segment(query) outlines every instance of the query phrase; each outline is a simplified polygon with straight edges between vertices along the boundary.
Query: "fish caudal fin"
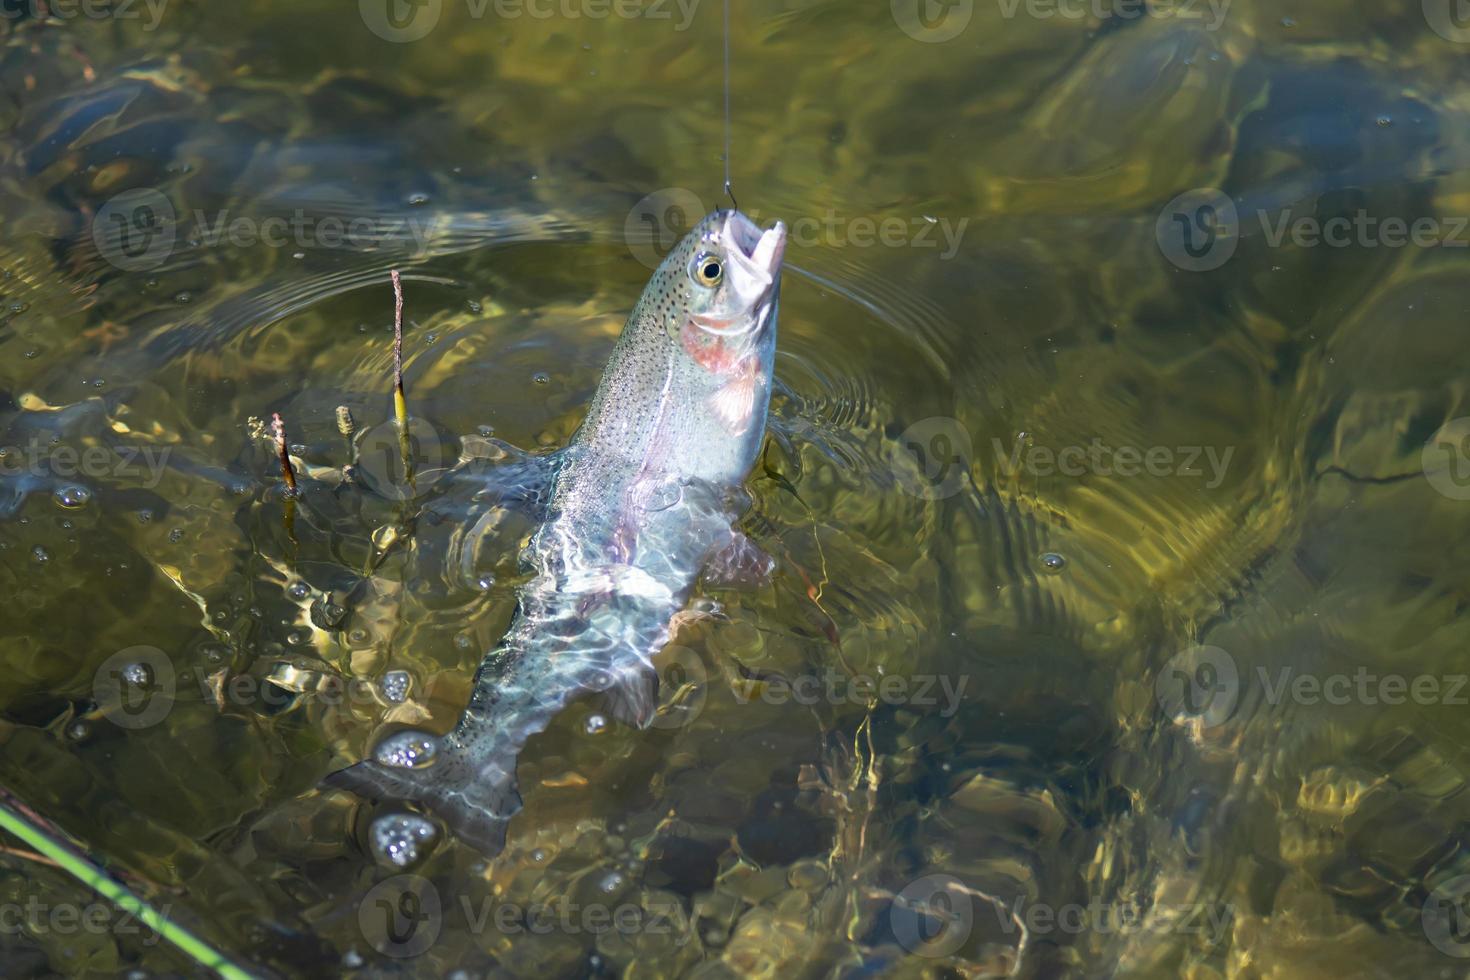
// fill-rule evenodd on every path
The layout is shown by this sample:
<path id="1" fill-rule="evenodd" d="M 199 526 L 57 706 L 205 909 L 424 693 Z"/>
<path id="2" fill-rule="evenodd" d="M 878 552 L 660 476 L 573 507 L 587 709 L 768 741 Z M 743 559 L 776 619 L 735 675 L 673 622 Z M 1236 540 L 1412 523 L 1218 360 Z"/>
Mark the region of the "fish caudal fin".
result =
<path id="1" fill-rule="evenodd" d="M 476 772 L 470 779 L 446 779 L 446 773 L 435 769 L 417 770 L 388 766 L 372 761 L 364 761 L 330 774 L 323 782 L 328 788 L 347 790 L 371 800 L 400 800 L 418 803 L 444 822 L 450 835 L 491 858 L 503 850 L 508 822 L 521 808 L 512 758 L 509 765 Z"/>

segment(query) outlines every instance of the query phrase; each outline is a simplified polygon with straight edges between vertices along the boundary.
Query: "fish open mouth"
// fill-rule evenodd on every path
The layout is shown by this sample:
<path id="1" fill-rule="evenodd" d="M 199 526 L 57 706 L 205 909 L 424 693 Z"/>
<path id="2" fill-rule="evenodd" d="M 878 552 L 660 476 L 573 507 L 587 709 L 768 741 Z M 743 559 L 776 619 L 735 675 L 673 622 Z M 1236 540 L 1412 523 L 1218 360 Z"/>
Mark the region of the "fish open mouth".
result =
<path id="1" fill-rule="evenodd" d="M 741 212 L 732 210 L 726 213 L 721 237 L 735 247 L 729 249 L 729 256 L 752 278 L 768 286 L 777 278 L 784 255 L 787 233 L 785 225 L 778 220 L 770 229 L 763 230 Z"/>

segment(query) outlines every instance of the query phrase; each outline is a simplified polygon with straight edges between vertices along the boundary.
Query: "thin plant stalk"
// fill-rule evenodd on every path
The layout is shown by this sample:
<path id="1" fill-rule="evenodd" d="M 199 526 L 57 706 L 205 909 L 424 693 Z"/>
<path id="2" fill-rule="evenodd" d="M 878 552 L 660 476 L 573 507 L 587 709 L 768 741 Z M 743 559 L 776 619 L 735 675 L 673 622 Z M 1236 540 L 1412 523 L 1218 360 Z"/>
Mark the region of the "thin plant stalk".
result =
<path id="1" fill-rule="evenodd" d="M 398 431 L 400 451 L 405 477 L 412 487 L 414 479 L 414 473 L 410 442 L 409 419 L 403 380 L 402 360 L 404 296 L 400 272 L 394 268 L 390 273 L 395 299 L 393 358 L 394 384 L 394 416 Z"/>

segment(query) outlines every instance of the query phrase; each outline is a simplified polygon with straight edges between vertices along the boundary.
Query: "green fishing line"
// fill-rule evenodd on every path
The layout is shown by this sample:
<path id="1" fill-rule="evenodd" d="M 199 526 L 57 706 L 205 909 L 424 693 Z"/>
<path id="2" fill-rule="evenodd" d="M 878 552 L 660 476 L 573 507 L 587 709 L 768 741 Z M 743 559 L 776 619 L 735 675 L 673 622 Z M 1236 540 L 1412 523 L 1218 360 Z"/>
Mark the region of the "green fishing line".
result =
<path id="1" fill-rule="evenodd" d="M 181 925 L 174 923 L 123 885 L 55 839 L 0 800 L 0 828 L 21 839 L 84 885 L 108 899 L 119 908 L 135 917 L 193 961 L 228 980 L 251 980 L 252 976 Z"/>

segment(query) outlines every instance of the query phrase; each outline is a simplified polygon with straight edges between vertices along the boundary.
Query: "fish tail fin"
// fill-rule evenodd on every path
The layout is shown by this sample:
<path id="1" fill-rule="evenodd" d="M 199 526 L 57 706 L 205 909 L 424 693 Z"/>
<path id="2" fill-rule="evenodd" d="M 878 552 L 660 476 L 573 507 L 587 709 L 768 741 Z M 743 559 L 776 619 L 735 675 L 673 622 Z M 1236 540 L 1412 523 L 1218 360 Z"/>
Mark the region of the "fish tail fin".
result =
<path id="1" fill-rule="evenodd" d="M 437 764 L 426 771 L 387 766 L 372 760 L 363 761 L 328 775 L 324 781 L 326 787 L 347 790 L 371 800 L 402 800 L 420 804 L 444 822 L 451 835 L 491 858 L 503 850 L 508 822 L 522 808 L 515 777 L 515 760 L 512 756 L 501 765 L 487 766 L 465 773 L 465 778 L 452 778 L 459 773 Z"/>

